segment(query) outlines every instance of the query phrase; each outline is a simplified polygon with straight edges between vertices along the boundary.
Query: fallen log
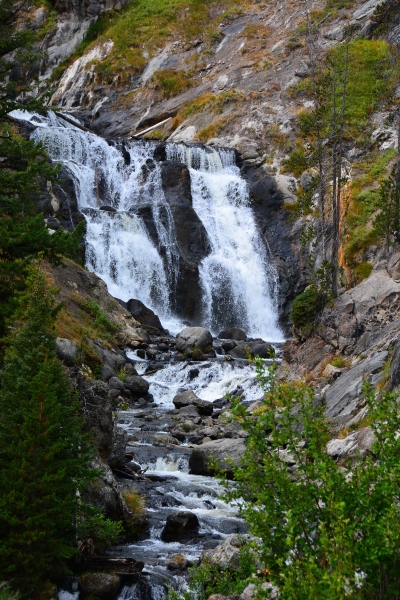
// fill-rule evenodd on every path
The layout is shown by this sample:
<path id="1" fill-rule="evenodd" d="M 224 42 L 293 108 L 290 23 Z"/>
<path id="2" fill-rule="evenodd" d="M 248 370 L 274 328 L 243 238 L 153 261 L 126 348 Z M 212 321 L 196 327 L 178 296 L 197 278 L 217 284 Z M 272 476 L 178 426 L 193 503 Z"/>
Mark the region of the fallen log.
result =
<path id="1" fill-rule="evenodd" d="M 84 569 L 94 571 L 108 571 L 117 572 L 120 574 L 140 574 L 144 567 L 144 563 L 131 558 L 108 556 L 100 556 L 91 554 L 91 555 L 80 554 L 78 560 L 79 567 Z"/>

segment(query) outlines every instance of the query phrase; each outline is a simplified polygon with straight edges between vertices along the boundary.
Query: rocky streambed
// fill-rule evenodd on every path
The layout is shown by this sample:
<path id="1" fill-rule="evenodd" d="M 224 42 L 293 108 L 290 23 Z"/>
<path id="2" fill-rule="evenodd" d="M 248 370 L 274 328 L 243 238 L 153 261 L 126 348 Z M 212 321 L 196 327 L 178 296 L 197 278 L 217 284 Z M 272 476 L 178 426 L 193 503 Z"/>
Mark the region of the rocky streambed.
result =
<path id="1" fill-rule="evenodd" d="M 208 331 L 202 328 L 187 328 L 176 338 L 166 335 L 151 335 L 147 347 L 125 350 L 125 362 L 119 377 L 102 367 L 114 408 L 114 442 L 112 466 L 122 496 L 133 491 L 145 500 L 146 522 L 139 539 L 133 543 L 125 543 L 108 551 L 111 556 L 133 559 L 144 565 L 139 577 L 114 576 L 114 588 L 104 583 L 99 597 L 122 600 L 160 600 L 165 597 L 168 585 L 179 591 L 187 586 L 187 570 L 190 565 L 197 563 L 204 552 L 213 553 L 228 549 L 228 561 L 239 553 L 240 535 L 245 535 L 246 527 L 238 513 L 238 507 L 230 505 L 220 498 L 223 488 L 215 477 L 211 462 L 211 455 L 231 475 L 230 460 L 237 464 L 243 452 L 246 434 L 230 417 L 230 397 L 237 396 L 251 409 L 263 395 L 254 365 L 240 356 L 257 352 L 267 356 L 272 346 L 261 340 L 247 339 L 243 331 L 235 329 L 224 332 L 225 339 L 212 339 Z M 81 597 L 77 583 L 73 582 L 59 594 L 60 600 L 76 600 Z"/>

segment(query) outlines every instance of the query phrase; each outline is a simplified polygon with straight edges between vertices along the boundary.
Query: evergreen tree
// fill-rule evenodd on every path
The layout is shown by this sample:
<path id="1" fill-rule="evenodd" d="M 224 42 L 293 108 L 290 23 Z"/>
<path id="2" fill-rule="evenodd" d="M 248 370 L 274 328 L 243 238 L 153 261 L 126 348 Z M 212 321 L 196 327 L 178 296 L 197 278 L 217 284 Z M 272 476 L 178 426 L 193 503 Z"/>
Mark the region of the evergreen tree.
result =
<path id="1" fill-rule="evenodd" d="M 44 274 L 34 270 L 28 279 L 27 293 L 23 299 L 26 304 L 24 321 L 6 353 L 4 368 L 1 375 L 0 408 L 0 579 L 12 580 L 12 584 L 27 598 L 35 598 L 46 579 L 65 572 L 65 561 L 76 552 L 74 520 L 79 501 L 79 492 L 95 474 L 87 468 L 91 452 L 87 439 L 82 433 L 83 421 L 80 416 L 79 406 L 62 365 L 56 356 L 54 322 L 57 311 L 54 299 L 47 288 Z"/>

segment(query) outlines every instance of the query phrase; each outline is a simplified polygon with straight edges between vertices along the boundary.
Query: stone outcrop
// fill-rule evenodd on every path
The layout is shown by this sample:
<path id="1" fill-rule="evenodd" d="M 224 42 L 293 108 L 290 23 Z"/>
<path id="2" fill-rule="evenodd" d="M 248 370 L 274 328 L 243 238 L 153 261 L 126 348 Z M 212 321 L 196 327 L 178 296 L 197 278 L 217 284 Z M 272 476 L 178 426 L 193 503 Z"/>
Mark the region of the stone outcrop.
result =
<path id="1" fill-rule="evenodd" d="M 195 514 L 188 511 L 182 511 L 168 516 L 165 526 L 162 531 L 161 535 L 161 539 L 166 542 L 176 542 L 185 543 L 197 536 L 199 528 L 199 522 L 197 517 Z"/>
<path id="2" fill-rule="evenodd" d="M 188 353 L 194 350 L 199 350 L 203 351 L 212 345 L 213 339 L 211 333 L 207 329 L 200 327 L 187 327 L 181 331 L 177 338 L 176 346 L 179 351 L 183 353 Z"/>

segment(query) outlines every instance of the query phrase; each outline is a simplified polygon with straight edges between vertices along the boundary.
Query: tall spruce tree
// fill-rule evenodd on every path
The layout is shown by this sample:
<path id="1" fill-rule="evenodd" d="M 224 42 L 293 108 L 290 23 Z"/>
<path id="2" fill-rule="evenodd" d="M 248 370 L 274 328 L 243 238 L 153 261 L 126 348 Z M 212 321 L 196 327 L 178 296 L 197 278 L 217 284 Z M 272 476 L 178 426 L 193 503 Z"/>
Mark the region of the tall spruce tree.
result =
<path id="1" fill-rule="evenodd" d="M 76 551 L 74 520 L 79 502 L 79 492 L 95 474 L 87 468 L 91 453 L 89 441 L 82 432 L 83 420 L 80 416 L 79 404 L 62 365 L 56 356 L 54 322 L 57 311 L 54 298 L 47 288 L 44 275 L 36 269 L 28 279 L 27 292 L 23 299 L 26 305 L 23 322 L 6 353 L 4 369 L 1 374 L 0 413 L 0 579 L 12 580 L 12 585 L 21 592 L 24 598 L 34 599 L 46 581 L 66 571 L 65 563 Z"/>

